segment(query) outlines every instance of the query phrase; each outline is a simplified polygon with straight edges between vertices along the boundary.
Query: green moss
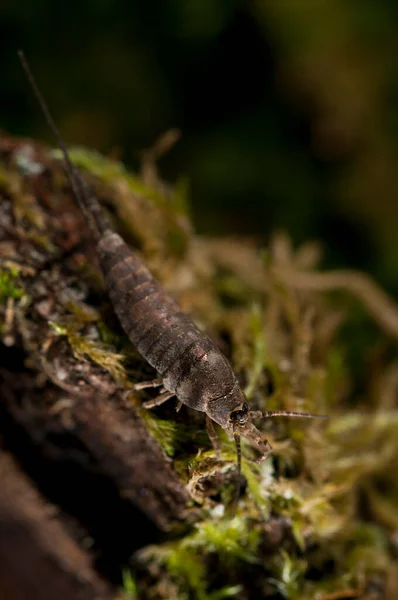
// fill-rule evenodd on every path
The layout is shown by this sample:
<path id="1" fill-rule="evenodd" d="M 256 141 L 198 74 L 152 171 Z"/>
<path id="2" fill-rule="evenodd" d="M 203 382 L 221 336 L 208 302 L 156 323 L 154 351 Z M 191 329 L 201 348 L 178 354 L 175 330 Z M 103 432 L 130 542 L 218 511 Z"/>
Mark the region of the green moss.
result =
<path id="1" fill-rule="evenodd" d="M 187 195 L 188 187 L 186 179 L 180 179 L 175 186 L 168 186 L 157 180 L 149 184 L 141 177 L 127 170 L 121 163 L 108 159 L 96 152 L 81 148 L 73 148 L 69 150 L 71 159 L 74 164 L 97 178 L 104 184 L 113 189 L 114 193 L 108 194 L 110 201 L 114 203 L 120 219 L 125 229 L 148 253 L 161 252 L 163 260 L 165 252 L 175 256 L 182 256 L 187 248 L 191 231 L 190 223 L 187 217 L 188 203 Z M 61 158 L 61 153 L 56 149 L 51 155 Z"/>
<path id="2" fill-rule="evenodd" d="M 388 550 L 388 540 L 384 532 L 378 527 L 372 524 L 358 523 L 351 531 L 351 539 L 346 541 L 345 558 L 346 556 L 346 566 L 349 572 L 353 574 L 358 580 L 366 578 L 372 573 L 382 573 L 387 571 L 389 563 Z"/>
<path id="3" fill-rule="evenodd" d="M 243 588 L 241 585 L 235 585 L 233 586 L 226 586 L 220 589 L 209 592 L 207 594 L 206 600 L 222 600 L 225 598 L 236 598 Z"/>
<path id="4" fill-rule="evenodd" d="M 348 379 L 347 362 L 346 354 L 344 350 L 341 346 L 332 346 L 329 351 L 326 360 L 326 364 L 325 366 L 327 375 L 325 383 L 325 394 L 328 405 L 332 406 L 336 404 L 340 397 L 339 391 L 342 384 Z"/>
<path id="5" fill-rule="evenodd" d="M 369 507 L 373 516 L 377 522 L 382 524 L 387 528 L 393 530 L 398 530 L 398 510 L 397 512 L 398 500 L 396 494 L 391 494 L 391 497 L 387 497 L 383 494 L 376 490 L 374 486 L 368 484 L 365 488 L 367 499 L 369 503 Z"/>
<path id="6" fill-rule="evenodd" d="M 25 232 L 25 237 L 30 240 L 36 245 L 47 252 L 52 254 L 56 252 L 56 247 L 47 235 L 39 231 L 34 229 Z"/>
<path id="7" fill-rule="evenodd" d="M 122 363 L 124 359 L 123 355 L 111 351 L 102 347 L 99 343 L 86 338 L 79 334 L 74 327 L 61 325 L 51 322 L 50 323 L 51 328 L 57 335 L 66 336 L 76 358 L 80 359 L 87 357 L 102 368 L 110 373 L 115 380 L 123 383 L 127 383 L 127 375 L 124 367 Z"/>
<path id="8" fill-rule="evenodd" d="M 79 167 L 99 177 L 105 181 L 111 181 L 125 175 L 126 171 L 122 163 L 107 158 L 98 152 L 81 147 L 75 147 L 67 149 L 69 153 L 72 163 L 77 167 Z M 51 151 L 51 155 L 59 160 L 63 160 L 63 153 L 58 149 Z"/>
<path id="9" fill-rule="evenodd" d="M 142 559 L 151 561 L 155 560 L 164 565 L 171 577 L 178 583 L 181 594 L 180 598 L 190 597 L 200 600 L 214 600 L 231 597 L 240 591 L 240 586 L 223 586 L 217 589 L 211 589 L 211 579 L 206 567 L 206 556 L 217 554 L 226 568 L 234 568 L 242 561 L 246 563 L 257 563 L 256 552 L 260 539 L 260 531 L 255 527 L 251 526 L 245 518 L 235 517 L 234 519 L 224 518 L 215 521 L 208 519 L 198 524 L 192 532 L 179 541 L 158 546 L 153 546 L 140 553 Z"/>
<path id="10" fill-rule="evenodd" d="M 265 487 L 269 484 L 272 477 L 272 464 L 270 460 L 257 464 L 243 459 L 242 466 L 242 472 L 246 479 L 247 483 L 247 492 L 249 496 L 260 510 L 261 512 L 261 517 L 266 519 L 270 512 L 270 502 L 265 491 Z"/>
<path id="11" fill-rule="evenodd" d="M 254 304 L 250 312 L 249 323 L 249 327 L 253 342 L 253 356 L 251 370 L 250 368 L 248 383 L 245 389 L 245 393 L 248 399 L 252 397 L 254 390 L 257 388 L 260 376 L 266 363 L 266 358 L 267 354 L 266 349 L 264 331 L 263 312 L 258 304 Z"/>
<path id="12" fill-rule="evenodd" d="M 294 557 L 285 551 L 282 551 L 273 561 L 272 570 L 274 571 L 276 576 L 269 579 L 275 586 L 282 595 L 290 600 L 297 600 L 301 595 L 304 575 L 307 568 L 307 564 L 305 560 L 301 560 Z"/>
<path id="13" fill-rule="evenodd" d="M 164 449 L 168 456 L 173 457 L 176 451 L 176 449 L 187 437 L 183 427 L 180 426 L 175 422 L 171 420 L 159 419 L 150 410 L 144 409 L 140 409 L 140 415 L 152 435 Z"/>
<path id="14" fill-rule="evenodd" d="M 290 482 L 287 480 L 281 480 L 270 487 L 269 493 L 272 504 L 273 510 L 281 515 L 291 515 L 295 513 L 303 503 L 303 499 L 299 494 L 297 487 L 294 482 Z"/>
<path id="15" fill-rule="evenodd" d="M 9 298 L 20 299 L 25 294 L 24 290 L 16 281 L 18 277 L 18 270 L 14 268 L 7 270 L 0 270 L 0 302 L 3 302 Z"/>
<path id="16" fill-rule="evenodd" d="M 173 211 L 177 214 L 185 215 L 189 214 L 190 207 L 189 198 L 190 185 L 189 180 L 186 176 L 181 176 L 177 181 L 173 189 L 171 199 L 171 203 Z"/>
<path id="17" fill-rule="evenodd" d="M 87 323 L 98 322 L 100 317 L 99 312 L 92 307 L 86 304 L 81 302 L 76 302 L 69 299 L 65 304 L 65 308 L 76 317 L 77 321 L 82 324 Z"/>
<path id="18" fill-rule="evenodd" d="M 172 576 L 178 580 L 181 580 L 182 586 L 191 590 L 195 595 L 198 600 L 206 600 L 206 590 L 207 586 L 206 577 L 206 568 L 204 563 L 199 554 L 194 551 L 185 545 L 177 544 L 169 549 L 165 561 L 166 567 Z"/>
<path id="19" fill-rule="evenodd" d="M 118 335 L 111 329 L 108 326 L 103 320 L 97 320 L 96 324 L 101 340 L 105 345 L 111 345 L 116 347 L 120 345 L 120 336 Z"/>
<path id="20" fill-rule="evenodd" d="M 138 600 L 138 591 L 136 583 L 130 570 L 124 569 L 122 572 L 123 590 L 122 595 L 123 593 L 123 600 Z"/>
<path id="21" fill-rule="evenodd" d="M 188 203 L 187 195 L 188 185 L 186 178 L 181 178 L 175 187 L 173 193 L 169 194 L 165 194 L 161 189 L 144 183 L 140 177 L 127 170 L 123 164 L 114 160 L 107 158 L 95 151 L 79 147 L 74 147 L 69 149 L 69 154 L 73 164 L 77 166 L 108 183 L 112 183 L 121 178 L 125 180 L 132 192 L 146 198 L 157 205 L 170 208 L 177 213 L 186 214 Z M 62 159 L 62 153 L 58 150 L 54 150 L 51 154 L 56 158 Z"/>
<path id="22" fill-rule="evenodd" d="M 250 563 L 258 563 L 258 558 L 256 552 L 260 539 L 260 530 L 245 517 L 241 515 L 237 515 L 232 519 L 228 518 L 217 520 L 207 520 L 203 521 L 196 526 L 196 532 L 192 535 L 187 543 L 189 547 L 196 548 L 201 548 L 204 552 L 209 553 L 216 552 L 220 560 L 229 564 L 239 561 Z"/>

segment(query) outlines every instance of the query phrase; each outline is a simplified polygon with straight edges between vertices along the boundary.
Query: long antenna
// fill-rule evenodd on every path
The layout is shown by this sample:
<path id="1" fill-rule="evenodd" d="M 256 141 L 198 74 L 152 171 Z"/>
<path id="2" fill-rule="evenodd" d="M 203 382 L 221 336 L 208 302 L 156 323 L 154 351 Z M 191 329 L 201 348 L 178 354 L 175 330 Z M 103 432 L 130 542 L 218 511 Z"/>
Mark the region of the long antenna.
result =
<path id="1" fill-rule="evenodd" d="M 102 234 L 107 227 L 99 205 L 97 201 L 89 197 L 87 193 L 81 178 L 74 168 L 69 157 L 68 151 L 57 127 L 51 115 L 47 105 L 39 89 L 32 71 L 22 50 L 18 50 L 18 55 L 30 85 L 39 105 L 63 155 L 67 174 L 69 180 L 76 199 L 88 222 L 92 231 L 98 239 L 100 231 Z"/>
<path id="2" fill-rule="evenodd" d="M 255 419 L 260 418 L 264 419 L 268 418 L 284 416 L 287 417 L 308 418 L 315 419 L 325 419 L 329 418 L 328 415 L 307 413 L 295 412 L 288 411 L 282 410 L 277 410 L 275 411 L 250 411 L 250 415 L 251 419 Z"/>

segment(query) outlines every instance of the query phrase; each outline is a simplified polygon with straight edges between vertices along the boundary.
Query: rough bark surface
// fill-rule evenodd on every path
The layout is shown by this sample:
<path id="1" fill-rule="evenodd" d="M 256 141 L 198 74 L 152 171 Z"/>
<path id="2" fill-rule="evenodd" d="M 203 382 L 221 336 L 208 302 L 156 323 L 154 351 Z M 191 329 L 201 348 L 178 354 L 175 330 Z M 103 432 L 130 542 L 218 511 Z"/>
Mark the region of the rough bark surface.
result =
<path id="1" fill-rule="evenodd" d="M 59 600 L 104 600 L 111 597 L 110 591 L 94 570 L 88 553 L 79 548 L 67 531 L 60 519 L 57 509 L 47 503 L 20 469 L 13 458 L 6 451 L 0 451 L 0 597 L 5 600 L 42 600 L 55 597 Z"/>

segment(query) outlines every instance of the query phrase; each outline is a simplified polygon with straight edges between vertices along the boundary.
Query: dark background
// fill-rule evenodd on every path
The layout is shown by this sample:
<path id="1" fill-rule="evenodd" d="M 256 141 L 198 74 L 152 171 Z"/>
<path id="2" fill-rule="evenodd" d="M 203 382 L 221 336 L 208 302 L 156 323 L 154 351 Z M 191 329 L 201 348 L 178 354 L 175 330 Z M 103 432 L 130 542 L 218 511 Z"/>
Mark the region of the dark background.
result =
<path id="1" fill-rule="evenodd" d="M 137 169 L 139 152 L 170 126 L 182 129 L 182 139 L 160 163 L 162 175 L 170 181 L 183 174 L 190 179 L 192 211 L 197 231 L 209 233 L 243 233 L 257 236 L 260 244 L 265 244 L 274 228 L 287 228 L 296 244 L 312 237 L 323 241 L 326 267 L 356 267 L 368 270 L 393 293 L 398 294 L 398 2 L 391 0 L 352 0 L 348 2 L 252 0 L 171 0 L 159 1 L 93 0 L 64 2 L 45 0 L 3 0 L 0 7 L 1 89 L 0 126 L 11 133 L 53 141 L 27 85 L 15 52 L 23 47 L 67 144 L 83 144 L 106 153 L 115 152 L 130 166 Z"/>

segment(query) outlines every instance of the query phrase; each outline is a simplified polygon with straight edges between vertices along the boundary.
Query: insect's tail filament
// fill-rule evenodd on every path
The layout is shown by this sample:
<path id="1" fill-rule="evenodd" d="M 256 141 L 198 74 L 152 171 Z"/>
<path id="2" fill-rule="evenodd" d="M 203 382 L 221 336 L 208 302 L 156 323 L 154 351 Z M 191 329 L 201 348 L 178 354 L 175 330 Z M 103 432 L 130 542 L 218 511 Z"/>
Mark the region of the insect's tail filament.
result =
<path id="1" fill-rule="evenodd" d="M 103 233 L 108 228 L 104 217 L 101 213 L 101 209 L 95 198 L 89 196 L 82 180 L 80 176 L 73 166 L 69 156 L 68 150 L 52 117 L 48 107 L 40 91 L 32 71 L 27 61 L 23 51 L 19 50 L 18 55 L 32 90 L 50 128 L 63 155 L 67 174 L 76 200 L 84 214 L 90 227 L 98 239 L 98 232 Z"/>

